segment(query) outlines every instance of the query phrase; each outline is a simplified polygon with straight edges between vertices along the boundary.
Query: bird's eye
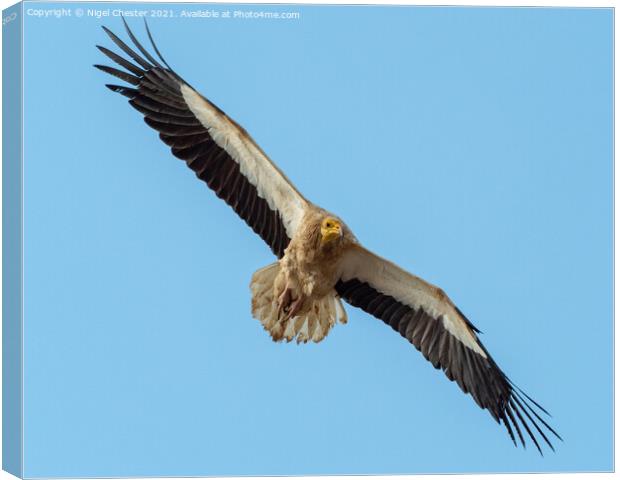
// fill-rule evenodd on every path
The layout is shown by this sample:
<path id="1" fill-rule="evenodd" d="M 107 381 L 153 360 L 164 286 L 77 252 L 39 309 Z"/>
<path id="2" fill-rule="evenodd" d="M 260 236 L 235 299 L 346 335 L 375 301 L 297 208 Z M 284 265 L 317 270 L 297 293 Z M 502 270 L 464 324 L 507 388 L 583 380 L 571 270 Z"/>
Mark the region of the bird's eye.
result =
<path id="1" fill-rule="evenodd" d="M 326 225 L 327 228 L 331 228 L 332 226 L 333 225 L 329 222 L 327 222 Z"/>

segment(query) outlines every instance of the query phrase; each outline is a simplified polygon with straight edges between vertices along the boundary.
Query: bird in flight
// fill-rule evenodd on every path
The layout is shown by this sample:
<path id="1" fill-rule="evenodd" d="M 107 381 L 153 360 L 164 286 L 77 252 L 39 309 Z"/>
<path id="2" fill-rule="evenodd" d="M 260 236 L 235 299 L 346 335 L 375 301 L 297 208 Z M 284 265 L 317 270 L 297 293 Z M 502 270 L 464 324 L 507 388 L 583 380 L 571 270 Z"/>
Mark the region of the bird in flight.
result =
<path id="1" fill-rule="evenodd" d="M 541 439 L 553 450 L 550 435 L 562 439 L 543 418 L 548 412 L 512 382 L 495 362 L 478 337 L 479 331 L 442 290 L 364 248 L 342 219 L 307 200 L 242 127 L 180 77 L 167 63 L 156 46 L 146 21 L 146 30 L 156 58 L 143 47 L 123 19 L 126 31 L 137 52 L 107 28 L 102 28 L 127 58 L 101 46 L 96 47 L 124 70 L 100 64 L 95 67 L 123 81 L 128 85 L 105 85 L 111 90 L 129 98 L 130 105 L 140 112 L 149 126 L 158 132 L 161 140 L 171 148 L 172 154 L 182 160 L 265 241 L 277 258 L 276 262 L 255 272 L 251 279 L 252 315 L 259 320 L 274 341 L 321 342 L 337 322 L 346 323 L 347 317 L 342 300 L 383 321 L 415 346 L 434 367 L 441 370 L 499 423 L 503 425 L 515 445 L 518 439 L 524 448 L 528 437 L 542 455 Z"/>

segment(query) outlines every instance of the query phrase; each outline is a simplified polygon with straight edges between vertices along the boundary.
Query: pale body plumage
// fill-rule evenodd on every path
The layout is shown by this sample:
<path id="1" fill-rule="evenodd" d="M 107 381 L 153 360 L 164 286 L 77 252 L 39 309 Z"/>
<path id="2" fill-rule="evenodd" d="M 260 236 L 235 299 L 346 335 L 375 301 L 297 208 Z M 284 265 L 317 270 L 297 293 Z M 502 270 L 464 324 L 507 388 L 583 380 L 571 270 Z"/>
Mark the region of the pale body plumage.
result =
<path id="1" fill-rule="evenodd" d="M 320 208 L 308 203 L 299 228 L 291 240 L 282 257 L 278 262 L 256 273 L 251 281 L 253 315 L 259 319 L 274 340 L 285 340 L 290 341 L 296 338 L 298 342 L 321 341 L 337 321 L 346 324 L 346 313 L 334 289 L 341 275 L 344 253 L 357 242 L 349 228 L 339 219 Z M 321 225 L 325 219 L 331 219 L 338 224 L 343 234 L 328 242 L 322 242 Z M 272 289 L 260 287 L 272 285 Z"/>
<path id="2" fill-rule="evenodd" d="M 337 322 L 346 323 L 347 317 L 341 299 L 383 321 L 412 343 L 435 368 L 440 368 L 497 421 L 503 423 L 514 442 L 517 437 L 525 444 L 522 428 L 540 451 L 536 433 L 552 448 L 547 431 L 560 437 L 539 415 L 544 409 L 514 385 L 493 360 L 478 338 L 478 331 L 442 290 L 365 249 L 340 219 L 306 200 L 247 133 L 221 110 L 201 95 L 170 68 L 151 42 L 163 65 L 140 44 L 127 26 L 127 31 L 139 54 L 104 27 L 111 39 L 135 64 L 104 47 L 97 48 L 125 70 L 99 65 L 98 68 L 126 82 L 132 86 L 107 85 L 110 89 L 129 97 L 131 105 L 143 114 L 147 124 L 159 132 L 161 140 L 169 146 L 175 156 L 182 160 L 268 244 L 279 261 L 257 271 L 251 279 L 252 313 L 275 340 L 322 341 Z"/>
<path id="3" fill-rule="evenodd" d="M 286 249 L 283 258 L 279 260 L 280 270 L 275 286 L 277 296 L 281 295 L 287 284 L 294 285 L 295 291 L 309 300 L 317 300 L 332 292 L 339 278 L 339 270 L 344 250 L 353 242 L 353 238 L 348 229 L 340 241 L 321 245 L 320 225 L 324 218 L 333 216 L 311 205 L 304 215 L 301 225 Z M 305 306 L 300 310 L 300 314 L 309 307 Z"/>

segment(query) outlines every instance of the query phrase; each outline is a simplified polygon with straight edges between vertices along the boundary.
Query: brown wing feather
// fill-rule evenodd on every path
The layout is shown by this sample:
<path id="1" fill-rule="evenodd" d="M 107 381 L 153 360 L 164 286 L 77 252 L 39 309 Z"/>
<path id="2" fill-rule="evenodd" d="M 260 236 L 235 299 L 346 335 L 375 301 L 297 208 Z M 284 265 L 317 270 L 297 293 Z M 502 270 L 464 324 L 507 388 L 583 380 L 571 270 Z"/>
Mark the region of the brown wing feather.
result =
<path id="1" fill-rule="evenodd" d="M 145 122 L 159 133 L 160 139 L 171 148 L 172 153 L 184 162 L 222 199 L 264 240 L 278 258 L 282 257 L 301 215 L 305 201 L 285 177 L 266 156 L 241 127 L 226 116 L 220 109 L 198 94 L 172 70 L 163 66 L 141 46 L 127 26 L 130 38 L 144 57 L 134 51 L 109 30 L 104 27 L 105 31 L 119 48 L 134 61 L 137 65 L 104 47 L 98 47 L 103 54 L 128 71 L 102 65 L 94 65 L 99 69 L 131 85 L 106 85 L 113 91 L 128 97 L 130 105 L 144 115 Z M 216 115 L 221 123 L 211 127 L 196 116 L 195 109 L 208 109 Z M 246 149 L 241 153 L 233 148 L 241 140 Z M 187 92 L 191 92 L 195 105 L 188 104 Z M 218 132 L 220 138 L 214 138 L 214 132 Z"/>
<path id="2" fill-rule="evenodd" d="M 345 301 L 380 319 L 413 344 L 436 369 L 441 369 L 450 380 L 456 382 L 464 393 L 468 393 L 480 407 L 487 410 L 496 421 L 502 423 L 516 445 L 516 435 L 525 447 L 523 428 L 540 453 L 542 452 L 536 433 L 553 450 L 547 431 L 559 438 L 559 436 L 536 411 L 534 407 L 545 413 L 544 409 L 516 387 L 498 366 L 477 337 L 475 328 L 452 303 L 442 291 L 360 247 L 353 247 L 345 261 L 341 280 L 336 285 L 337 292 Z M 475 342 L 475 349 L 467 345 L 470 341 Z M 404 285 L 394 284 L 409 281 Z M 442 298 L 438 305 L 437 297 Z"/>

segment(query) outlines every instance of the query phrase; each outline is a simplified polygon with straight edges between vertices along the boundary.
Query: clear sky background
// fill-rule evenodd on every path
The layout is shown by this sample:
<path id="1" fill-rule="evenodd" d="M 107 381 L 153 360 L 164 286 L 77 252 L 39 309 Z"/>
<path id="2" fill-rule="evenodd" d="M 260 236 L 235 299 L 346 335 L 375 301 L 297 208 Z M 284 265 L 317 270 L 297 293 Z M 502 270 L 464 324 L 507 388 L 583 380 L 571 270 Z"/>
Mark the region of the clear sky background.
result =
<path id="1" fill-rule="evenodd" d="M 575 471 L 612 470 L 612 11 L 608 9 L 562 9 L 258 6 L 235 6 L 236 10 L 300 12 L 298 20 L 150 19 L 153 33 L 169 63 L 199 90 L 242 124 L 308 198 L 342 217 L 367 247 L 445 289 L 483 334 L 482 340 L 509 377 L 553 413 L 552 423 L 566 440 L 542 459 L 534 448 L 515 449 L 504 429 L 388 326 L 360 311 L 348 307 L 350 324 L 336 327 L 321 345 L 274 344 L 250 313 L 249 280 L 255 270 L 275 260 L 261 240 L 181 162 L 175 159 L 123 98 L 103 88 L 111 79 L 91 66 L 107 61 L 94 45 L 113 46 L 100 27 L 103 23 L 126 38 L 119 18 L 25 18 L 25 476 L 205 475 Z M 129 20 L 144 40 L 141 22 Z M 53 4 L 31 3 L 25 6 L 43 9 Z M 55 6 L 93 8 L 93 4 Z"/>

